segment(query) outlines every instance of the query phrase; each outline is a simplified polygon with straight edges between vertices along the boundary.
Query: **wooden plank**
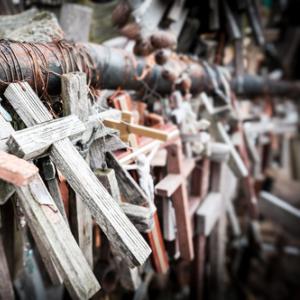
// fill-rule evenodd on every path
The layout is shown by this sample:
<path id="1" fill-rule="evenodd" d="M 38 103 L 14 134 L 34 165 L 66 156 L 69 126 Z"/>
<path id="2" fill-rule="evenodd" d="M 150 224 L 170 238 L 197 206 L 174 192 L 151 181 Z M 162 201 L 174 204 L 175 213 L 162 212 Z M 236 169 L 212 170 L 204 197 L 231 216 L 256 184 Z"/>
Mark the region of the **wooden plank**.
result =
<path id="1" fill-rule="evenodd" d="M 118 184 L 114 170 L 109 168 L 105 168 L 107 169 L 98 169 L 94 171 L 95 174 L 104 187 L 111 195 L 117 202 L 121 203 L 121 196 Z"/>
<path id="2" fill-rule="evenodd" d="M 3 139 L 4 140 L 0 140 L 0 151 L 4 151 L 7 152 L 8 148 L 6 144 L 6 141 L 9 135 L 14 131 L 10 123 L 4 119 L 4 118 L 0 113 L 0 135 Z M 15 190 L 14 186 L 0 179 L 0 205 L 2 205 L 14 194 Z"/>
<path id="3" fill-rule="evenodd" d="M 125 215 L 117 203 L 112 198 L 99 182 L 84 160 L 68 139 L 65 139 L 53 144 L 50 153 L 51 158 L 67 180 L 76 193 L 80 195 L 98 224 L 106 235 L 114 248 L 119 251 L 120 256 L 124 258 L 130 266 L 137 266 L 143 264 L 148 257 L 151 251 L 149 247 L 137 230 Z M 5 96 L 28 127 L 29 126 L 50 120 L 52 117 L 45 107 L 27 83 L 9 84 L 5 92 Z"/>
<path id="4" fill-rule="evenodd" d="M 165 167 L 167 163 L 167 153 L 166 149 L 162 148 L 164 149 L 157 150 L 159 151 L 156 153 L 151 161 L 151 166 L 154 167 Z"/>
<path id="5" fill-rule="evenodd" d="M 70 73 L 66 74 L 61 77 L 61 83 L 64 115 L 75 115 L 82 121 L 87 123 L 89 116 L 90 105 L 88 97 L 88 90 L 86 74 L 81 72 L 74 73 Z M 70 223 L 71 229 L 84 255 L 91 267 L 93 266 L 93 221 L 89 210 L 83 202 L 80 195 L 76 194 L 71 191 L 69 198 L 70 203 L 71 203 L 69 212 L 70 216 Z M 92 132 L 87 130 L 82 137 L 82 140 L 87 140 Z M 89 165 L 89 158 L 88 155 L 85 159 Z"/>
<path id="6" fill-rule="evenodd" d="M 163 199 L 162 207 L 163 213 L 162 223 L 163 227 L 163 235 L 165 240 L 169 242 L 174 241 L 175 241 L 176 237 L 176 227 L 175 214 L 174 209 L 172 205 L 172 201 L 169 199 Z"/>
<path id="7" fill-rule="evenodd" d="M 143 264 L 150 253 L 149 247 L 135 228 L 122 211 L 118 204 L 112 201 L 112 198 L 99 182 L 97 178 L 89 168 L 88 169 L 79 153 L 75 150 L 72 144 L 67 140 L 62 140 L 53 145 L 51 153 L 51 157 L 68 181 L 71 186 L 83 199 L 97 222 L 112 244 L 119 250 L 119 254 L 131 265 L 139 265 Z"/>
<path id="8" fill-rule="evenodd" d="M 70 276 L 69 274 L 65 275 L 60 273 L 60 269 L 56 265 L 56 263 L 52 256 L 48 253 L 57 250 L 55 247 L 49 251 L 49 247 L 44 242 L 44 238 L 48 239 L 48 236 L 40 237 L 40 226 L 31 226 L 31 232 L 35 240 L 40 254 L 53 284 L 61 284 L 66 277 Z M 44 195 L 46 189 L 41 179 L 38 178 L 38 182 L 37 186 L 40 187 L 40 191 L 44 191 L 41 193 L 36 195 L 45 200 L 48 197 L 50 201 L 45 201 L 49 204 L 53 201 L 47 192 Z M 70 291 L 71 295 L 74 293 L 77 293 L 76 288 L 73 293 L 72 280 L 68 279 L 69 281 L 65 284 Z M 10 126 L 5 126 L 9 134 L 14 134 L 14 129 Z M 39 216 L 39 210 L 42 210 L 41 206 L 37 208 L 32 208 L 30 202 L 28 204 L 28 208 L 36 209 L 36 212 Z M 95 290 L 100 288 L 100 287 L 96 280 L 92 283 Z M 0 125 L 7 123 L 0 115 Z M 72 244 L 73 238 L 71 234 L 68 233 L 66 237 L 71 239 L 71 246 Z M 73 267 L 73 263 L 72 259 L 69 263 L 71 270 L 74 271 Z M 20 267 L 18 268 L 23 268 L 23 261 L 21 259 Z M 78 260 L 81 260 L 82 254 L 80 253 Z M 63 225 L 61 229 L 63 233 L 65 229 Z M 57 260 L 64 259 L 60 255 Z M 86 266 L 84 263 L 82 266 L 83 270 Z M 62 238 L 63 243 L 68 242 L 68 238 L 65 242 Z M 17 267 L 15 273 L 18 274 L 18 269 Z M 27 221 L 30 227 L 31 221 Z M 57 230 L 55 234 L 59 234 L 59 230 Z M 14 237 L 15 241 L 19 238 Z M 74 279 L 75 281 L 77 280 L 76 275 Z M 18 245 L 20 249 L 22 245 Z M 79 284 L 81 284 L 80 279 L 79 280 Z M 60 240 L 58 244 L 62 242 Z"/>
<path id="9" fill-rule="evenodd" d="M 248 170 L 245 164 L 237 151 L 225 129 L 224 125 L 222 123 L 218 122 L 216 124 L 216 130 L 218 139 L 229 146 L 230 156 L 229 161 L 229 165 L 236 176 L 239 178 L 247 177 L 248 175 Z"/>
<path id="10" fill-rule="evenodd" d="M 137 158 L 142 154 L 145 154 L 150 152 L 159 145 L 161 144 L 161 142 L 156 140 L 154 140 L 154 141 L 147 144 L 146 145 L 133 150 L 132 152 L 124 157 L 120 158 L 119 161 L 120 164 L 128 164 L 133 161 Z"/>
<path id="11" fill-rule="evenodd" d="M 88 94 L 87 79 L 86 74 L 81 72 L 75 72 L 71 73 L 65 74 L 61 76 L 62 92 L 62 97 L 64 100 L 63 105 L 63 109 L 64 115 L 76 115 L 80 120 L 85 122 L 89 120 L 90 101 L 88 98 Z"/>
<path id="12" fill-rule="evenodd" d="M 179 187 L 179 186 L 183 184 L 183 179 L 182 175 L 174 174 L 169 174 L 156 184 L 155 189 L 155 193 L 160 196 L 163 197 L 171 197 L 174 193 Z"/>
<path id="13" fill-rule="evenodd" d="M 4 250 L 2 237 L 0 234 L 0 299 L 7 300 L 12 300 L 15 298 L 11 279 L 10 275 L 6 258 L 6 255 Z"/>
<path id="14" fill-rule="evenodd" d="M 183 177 L 186 178 L 191 174 L 195 166 L 195 160 L 192 158 L 184 158 L 183 163 L 184 168 L 183 169 Z"/>
<path id="15" fill-rule="evenodd" d="M 154 224 L 153 217 L 154 213 L 152 209 L 148 207 L 144 207 L 128 203 L 123 203 L 122 202 L 121 207 L 124 212 L 129 219 L 135 226 L 140 232 L 148 232 L 152 230 L 153 230 Z"/>
<path id="16" fill-rule="evenodd" d="M 75 115 L 53 120 L 24 129 L 13 133 L 8 139 L 7 144 L 9 148 L 16 155 L 27 160 L 38 157 L 46 152 L 54 142 L 58 141 L 62 139 L 82 133 L 85 131 L 85 127 L 83 123 Z"/>
<path id="17" fill-rule="evenodd" d="M 68 227 L 45 186 L 40 177 L 36 176 L 33 182 L 25 187 L 17 187 L 16 191 L 19 197 L 26 219 L 31 230 L 35 232 L 34 236 L 37 234 L 40 238 L 35 242 L 40 243 L 41 241 L 46 250 L 47 249 L 50 256 L 62 277 L 67 288 L 72 297 L 76 299 L 86 299 L 91 297 L 98 291 L 100 287 L 90 268 L 75 241 Z"/>
<path id="18" fill-rule="evenodd" d="M 196 232 L 200 234 L 204 234 L 205 236 L 209 236 L 214 227 L 216 223 L 220 217 L 224 209 L 223 205 L 224 206 L 221 195 L 220 193 L 209 193 L 200 206 L 196 213 Z"/>
<path id="19" fill-rule="evenodd" d="M 191 220 L 189 214 L 189 207 L 188 200 L 187 187 L 184 182 L 174 193 L 172 196 L 173 205 L 175 209 L 176 221 L 177 225 L 180 254 L 183 259 L 188 261 L 192 260 L 194 256 L 192 235 L 192 231 Z M 183 174 L 183 157 L 181 145 L 179 143 L 175 143 L 167 146 L 168 154 L 168 173 L 179 174 Z"/>
<path id="20" fill-rule="evenodd" d="M 222 176 L 223 174 L 223 166 L 225 166 L 221 163 L 212 162 L 211 165 L 210 185 L 210 191 L 213 192 L 221 192 L 222 182 L 222 180 L 228 183 L 227 179 Z"/>
<path id="21" fill-rule="evenodd" d="M 91 145 L 89 149 L 90 165 L 90 166 L 93 171 L 106 167 L 105 154 L 105 144 L 103 139 L 101 138 L 99 139 L 94 141 Z"/>
<path id="22" fill-rule="evenodd" d="M 115 174 L 114 169 L 101 169 L 95 170 L 95 174 L 99 180 L 116 201 L 120 203 L 121 208 L 129 219 L 140 232 L 147 232 L 153 228 L 153 213 L 150 208 L 136 205 L 129 203 L 121 202 L 121 197 L 119 188 Z"/>
<path id="23" fill-rule="evenodd" d="M 196 234 L 194 238 L 194 243 L 195 259 L 192 266 L 191 290 L 191 299 L 196 299 L 200 300 L 204 299 L 205 269 L 206 255 L 207 257 L 206 250 L 206 239 L 205 235 L 197 234 Z"/>
<path id="24" fill-rule="evenodd" d="M 52 161 L 51 161 L 49 157 L 45 157 L 41 159 L 43 179 L 45 180 L 50 194 L 54 200 L 60 212 L 64 218 L 66 222 L 67 225 L 68 223 L 68 219 L 66 214 L 63 200 L 61 191 L 59 186 L 58 177 L 55 167 Z"/>
<path id="25" fill-rule="evenodd" d="M 207 155 L 211 161 L 220 163 L 228 161 L 230 152 L 230 147 L 224 143 L 212 142 L 208 144 Z"/>
<path id="26" fill-rule="evenodd" d="M 197 166 L 194 169 L 192 174 L 191 191 L 192 196 L 195 196 L 200 198 L 200 203 L 204 198 L 208 192 L 210 180 L 210 166 L 211 164 L 209 159 L 204 157 L 201 161 L 197 162 Z"/>
<path id="27" fill-rule="evenodd" d="M 18 186 L 23 186 L 28 184 L 38 172 L 38 168 L 32 164 L 31 164 L 26 161 L 8 153 L 0 151 L 0 177 L 1 179 Z"/>
<path id="28" fill-rule="evenodd" d="M 276 223 L 284 227 L 288 232 L 293 234 L 298 237 L 300 236 L 300 210 L 295 208 L 279 198 L 274 196 L 267 192 L 262 191 L 260 194 L 259 209 L 262 214 Z"/>
<path id="29" fill-rule="evenodd" d="M 195 214 L 199 206 L 199 204 L 201 201 L 199 196 L 190 196 L 189 199 L 189 212 L 191 219 L 194 219 Z"/>
<path id="30" fill-rule="evenodd" d="M 108 152 L 106 154 L 106 160 L 108 167 L 114 169 L 119 187 L 122 194 L 126 200 L 127 202 L 143 206 L 147 204 L 148 202 L 147 197 L 137 183 L 132 177 L 129 173 L 130 172 L 126 171 L 116 159 L 113 155 L 112 153 Z"/>
<path id="31" fill-rule="evenodd" d="M 152 252 L 153 250 L 152 257 L 153 263 L 155 267 L 156 272 L 164 274 L 169 270 L 169 265 L 167 253 L 162 237 L 162 235 L 159 221 L 158 216 L 156 211 L 153 218 L 154 220 L 154 227 L 152 231 L 148 233 L 148 239 L 151 246 Z"/>
<path id="32" fill-rule="evenodd" d="M 31 228 L 31 232 L 33 237 L 35 241 L 36 246 L 44 264 L 50 278 L 53 285 L 59 285 L 63 284 L 63 279 L 58 270 L 53 260 L 49 254 L 48 250 L 43 243 L 39 236 L 39 231 L 35 228 Z"/>
<path id="33" fill-rule="evenodd" d="M 293 163 L 292 168 L 293 174 L 293 178 L 297 180 L 298 182 L 300 179 L 300 159 L 298 154 L 300 149 L 300 141 L 299 136 L 297 136 L 291 140 L 291 154 Z"/>
<path id="34" fill-rule="evenodd" d="M 232 201 L 226 197 L 231 197 L 228 194 L 228 188 L 227 193 L 222 191 L 222 188 L 228 184 L 228 177 L 223 176 L 226 174 L 223 170 L 224 168 L 224 163 L 215 163 L 215 161 L 212 165 L 211 188 L 211 193 L 219 193 L 219 199 L 220 197 L 219 206 L 216 202 L 217 207 L 213 209 L 216 216 L 216 223 L 213 228 L 210 234 L 209 243 L 209 261 L 210 265 L 209 282 L 210 288 L 215 290 L 210 294 L 212 299 L 223 299 L 224 294 L 225 282 L 225 262 L 226 256 L 225 252 L 226 246 L 226 233 L 227 227 L 226 210 L 226 202 Z M 224 193 L 227 196 L 223 196 Z"/>
<path id="35" fill-rule="evenodd" d="M 0 180 L 0 205 L 2 205 L 14 194 L 15 190 L 14 186 L 12 184 L 8 184 L 8 183 L 2 180 Z"/>
<path id="36" fill-rule="evenodd" d="M 145 224 L 147 231 L 149 224 L 149 219 L 152 219 L 152 216 L 149 216 L 150 210 L 144 207 L 134 205 L 127 203 L 122 203 L 121 206 L 123 210 L 139 231 L 145 231 Z M 114 259 L 120 260 L 120 268 L 121 270 L 120 281 L 122 285 L 131 290 L 135 290 L 139 286 L 141 282 L 141 278 L 137 267 L 133 268 L 129 268 L 127 264 L 116 254 Z M 96 170 L 95 173 L 100 182 L 101 182 L 111 195 L 117 203 L 121 203 L 121 197 L 114 170 L 112 169 L 106 169 L 104 170 Z M 111 250 L 114 252 L 114 249 Z M 144 211 L 147 210 L 147 212 Z"/>
<path id="37" fill-rule="evenodd" d="M 219 219 L 218 222 L 214 228 L 209 240 L 209 261 L 210 269 L 208 281 L 208 287 L 210 292 L 209 295 L 209 299 L 213 299 L 220 300 L 224 299 L 225 289 L 226 271 L 225 267 L 226 261 L 225 262 L 226 257 L 225 253 L 226 247 L 226 215 L 223 213 Z"/>
<path id="38" fill-rule="evenodd" d="M 17 220 L 18 210 L 15 199 L 16 199 L 16 194 L 14 194 L 9 201 L 8 201 L 0 208 L 1 228 L 1 232 L 2 238 L 5 242 L 3 245 L 5 250 L 8 266 L 11 276 L 11 278 L 15 278 L 16 274 L 18 274 L 22 269 L 24 265 L 23 256 L 23 247 L 24 245 L 23 240 L 22 229 L 18 228 Z"/>
<path id="39" fill-rule="evenodd" d="M 104 119 L 103 122 L 105 126 L 119 130 L 121 135 L 127 136 L 129 134 L 134 134 L 147 137 L 165 142 L 173 139 L 179 136 L 179 132 L 178 130 L 174 130 L 171 132 L 165 132 L 165 131 L 154 128 L 144 126 L 136 124 L 129 123 L 122 121 L 118 121 L 111 119 Z"/>

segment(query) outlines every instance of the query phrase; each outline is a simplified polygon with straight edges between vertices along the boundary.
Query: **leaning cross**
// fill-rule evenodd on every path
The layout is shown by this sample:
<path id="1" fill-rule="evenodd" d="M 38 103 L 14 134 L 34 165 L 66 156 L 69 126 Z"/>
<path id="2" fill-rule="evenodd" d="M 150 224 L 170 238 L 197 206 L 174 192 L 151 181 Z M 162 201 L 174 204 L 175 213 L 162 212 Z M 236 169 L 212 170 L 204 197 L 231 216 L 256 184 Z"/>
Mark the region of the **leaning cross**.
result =
<path id="1" fill-rule="evenodd" d="M 89 209 L 94 218 L 108 238 L 114 248 L 125 260 L 131 266 L 138 266 L 143 264 L 151 253 L 149 246 L 138 231 L 126 216 L 118 204 L 113 199 L 98 180 L 90 168 L 68 138 L 65 138 L 54 143 L 50 149 L 50 156 L 53 161 L 66 179 L 72 188 L 82 199 Z M 13 83 L 8 86 L 5 92 L 5 96 L 23 121 L 28 127 L 44 122 L 50 121 L 53 117 L 27 83 Z"/>

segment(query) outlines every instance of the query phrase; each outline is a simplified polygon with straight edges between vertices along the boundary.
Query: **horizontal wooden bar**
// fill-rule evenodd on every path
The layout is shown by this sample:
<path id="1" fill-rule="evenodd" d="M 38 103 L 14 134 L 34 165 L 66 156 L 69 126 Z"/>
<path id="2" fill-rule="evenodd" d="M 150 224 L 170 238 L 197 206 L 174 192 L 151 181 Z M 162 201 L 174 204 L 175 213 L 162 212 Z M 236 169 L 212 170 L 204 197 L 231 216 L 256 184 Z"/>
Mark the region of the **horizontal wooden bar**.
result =
<path id="1" fill-rule="evenodd" d="M 52 120 L 18 131 L 14 132 L 8 139 L 7 144 L 10 150 L 16 155 L 27 160 L 30 159 L 35 158 L 47 151 L 51 145 L 55 142 L 67 137 L 71 137 L 84 132 L 85 128 L 84 124 L 79 120 L 77 116 L 72 115 L 66 117 Z"/>
<path id="2" fill-rule="evenodd" d="M 221 216 L 225 206 L 222 197 L 220 193 L 209 193 L 205 199 L 203 201 L 198 209 L 196 213 L 196 233 L 199 234 L 204 234 L 205 236 L 209 236 L 216 223 Z"/>
<path id="3" fill-rule="evenodd" d="M 160 181 L 155 187 L 155 193 L 160 196 L 165 197 L 171 197 L 179 187 L 179 186 L 183 184 L 183 179 L 182 175 L 176 174 L 169 174 Z"/>

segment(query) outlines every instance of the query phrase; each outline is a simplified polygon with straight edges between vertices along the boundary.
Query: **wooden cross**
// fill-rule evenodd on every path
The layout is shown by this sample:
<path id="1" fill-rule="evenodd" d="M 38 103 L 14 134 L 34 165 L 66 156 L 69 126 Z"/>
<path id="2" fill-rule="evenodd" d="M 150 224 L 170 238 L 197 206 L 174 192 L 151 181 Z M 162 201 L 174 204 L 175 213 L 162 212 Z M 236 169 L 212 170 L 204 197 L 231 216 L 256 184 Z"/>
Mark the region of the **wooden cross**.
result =
<path id="1" fill-rule="evenodd" d="M 194 167 L 194 160 L 184 160 L 183 157 L 181 143 L 178 141 L 167 146 L 168 156 L 168 164 L 167 162 L 168 175 L 158 183 L 155 187 L 156 194 L 162 197 L 171 197 L 175 211 L 178 234 L 179 248 L 181 257 L 185 260 L 190 261 L 194 258 L 193 242 L 192 233 L 192 229 L 189 208 L 189 201 L 186 183 L 186 179 L 190 174 Z"/>
<path id="2" fill-rule="evenodd" d="M 118 204 L 112 198 L 99 182 L 85 161 L 72 144 L 70 140 L 66 138 L 54 143 L 50 149 L 50 157 L 67 180 L 74 191 L 80 196 L 103 231 L 107 236 L 112 245 L 127 262 L 131 266 L 137 266 L 143 264 L 149 255 L 151 251 L 149 247 L 137 230 L 125 215 Z M 27 126 L 32 126 L 44 122 L 50 121 L 52 116 L 27 83 L 9 84 L 5 92 L 5 96 Z"/>
<path id="3" fill-rule="evenodd" d="M 109 151 L 106 155 L 106 160 L 109 167 L 114 169 L 116 173 L 116 177 L 122 194 L 127 201 L 131 203 L 136 204 L 140 206 L 145 206 L 149 208 L 149 202 L 145 194 L 136 182 L 128 172 L 116 159 Z M 157 272 L 161 273 L 165 273 L 168 271 L 169 267 L 168 259 L 162 236 L 158 217 L 157 212 L 153 212 L 152 216 L 153 225 L 153 229 L 147 232 L 147 236 L 152 250 L 152 257 L 155 268 Z"/>
<path id="4" fill-rule="evenodd" d="M 98 291 L 100 287 L 98 283 L 74 239 L 65 221 L 59 212 L 55 203 L 39 175 L 36 175 L 28 186 L 15 187 L 18 196 L 30 229 L 37 244 L 39 244 L 42 258 L 47 259 L 46 266 L 51 278 L 57 277 L 56 271 L 64 282 L 71 296 L 77 299 L 83 299 L 90 298 Z M 0 117 L 0 128 L 2 128 L 2 124 L 8 125 L 1 115 Z M 9 135 L 14 133 L 13 128 L 9 125 Z"/>
<path id="5" fill-rule="evenodd" d="M 64 115 L 76 115 L 82 122 L 87 122 L 89 117 L 90 105 L 88 97 L 88 90 L 86 74 L 78 72 L 76 73 L 72 73 L 66 74 L 61 77 L 61 81 L 63 105 L 63 109 Z M 91 267 L 93 267 L 93 221 L 89 209 L 84 203 L 80 196 L 72 191 L 69 191 L 69 199 L 70 203 L 69 210 L 70 223 L 71 229 L 79 245 Z M 85 157 L 86 160 L 89 165 L 89 157 Z"/>

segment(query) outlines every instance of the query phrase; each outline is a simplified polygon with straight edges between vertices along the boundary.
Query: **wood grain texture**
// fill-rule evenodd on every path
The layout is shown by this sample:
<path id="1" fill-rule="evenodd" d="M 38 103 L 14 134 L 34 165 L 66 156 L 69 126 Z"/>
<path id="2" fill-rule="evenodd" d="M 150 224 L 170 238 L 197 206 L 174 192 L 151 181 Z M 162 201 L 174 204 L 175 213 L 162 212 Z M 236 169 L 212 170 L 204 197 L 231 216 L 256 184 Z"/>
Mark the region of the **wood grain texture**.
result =
<path id="1" fill-rule="evenodd" d="M 130 265 L 139 265 L 144 263 L 150 253 L 150 249 L 137 230 L 125 215 L 119 206 L 102 186 L 97 178 L 92 171 L 88 168 L 80 155 L 69 141 L 63 140 L 54 144 L 50 154 L 57 167 L 64 175 L 71 186 L 83 199 L 97 222 L 110 241 L 119 251 L 119 255 L 123 257 Z"/>
<path id="2" fill-rule="evenodd" d="M 116 159 L 113 155 L 112 153 L 108 152 L 106 154 L 106 160 L 108 167 L 114 169 L 119 186 L 121 192 L 127 202 L 134 204 L 140 205 L 142 206 L 147 204 L 148 202 L 147 197 L 137 183 L 132 177 L 129 173 L 130 172 L 126 171 Z"/>
<path id="3" fill-rule="evenodd" d="M 79 117 L 84 122 L 88 121 L 89 116 L 90 104 L 88 97 L 88 93 L 87 78 L 85 73 L 81 72 L 76 72 L 72 73 L 64 74 L 61 78 L 62 99 L 64 99 L 63 106 L 64 115 L 75 115 Z"/>
<path id="4" fill-rule="evenodd" d="M 119 188 L 116 177 L 115 172 L 113 169 L 105 168 L 107 169 L 98 169 L 94 171 L 95 174 L 104 187 L 110 194 L 113 198 L 114 199 L 119 203 L 121 202 L 121 196 Z"/>
<path id="5" fill-rule="evenodd" d="M 153 213 L 150 208 L 124 202 L 121 202 L 121 196 L 115 173 L 113 169 L 107 169 L 97 169 L 94 173 L 105 188 L 118 203 L 120 203 L 121 208 L 129 219 L 140 232 L 147 232 L 153 228 Z"/>
<path id="6" fill-rule="evenodd" d="M 29 186 L 17 188 L 17 193 L 26 218 L 32 233 L 35 238 L 36 244 L 40 245 L 39 249 L 47 269 L 52 280 L 56 283 L 64 282 L 70 293 L 76 299 L 87 299 L 97 292 L 101 288 L 85 260 L 70 231 L 62 216 L 59 212 L 54 202 L 39 175 L 36 175 L 33 182 Z M 11 134 L 15 131 L 10 125 L 9 132 Z M 5 121 L 0 115 L 0 124 Z M 40 204 L 41 201 L 47 204 Z"/>
<path id="7" fill-rule="evenodd" d="M 81 156 L 68 139 L 65 139 L 53 144 L 50 153 L 51 158 L 76 193 L 80 195 L 82 199 L 89 208 L 91 213 L 106 235 L 114 248 L 118 250 L 120 255 L 132 266 L 137 266 L 143 264 L 151 253 L 150 248 L 137 230 L 125 215 L 119 206 L 99 182 L 97 178 Z M 5 92 L 6 97 L 27 126 L 32 126 L 36 123 L 40 123 L 51 120 L 52 116 L 27 83 L 20 83 L 9 85 Z"/>
<path id="8" fill-rule="evenodd" d="M 86 122 L 88 121 L 90 106 L 88 95 L 88 90 L 86 74 L 81 72 L 64 74 L 61 78 L 61 83 L 64 115 L 68 115 L 72 114 L 77 116 L 81 121 Z M 69 196 L 70 206 L 70 223 L 71 229 L 84 255 L 92 268 L 93 266 L 93 235 L 92 231 L 93 227 L 93 221 L 89 210 L 79 195 L 71 191 Z M 81 138 L 83 142 L 89 139 L 94 129 L 88 127 Z M 89 154 L 85 159 L 89 165 Z"/>
<path id="9" fill-rule="evenodd" d="M 138 208 L 144 209 L 146 208 L 126 203 L 121 204 L 121 201 L 121 197 L 114 170 L 112 169 L 98 169 L 95 173 L 100 182 L 101 182 L 111 195 L 116 202 L 120 203 L 123 210 L 128 217 L 135 226 L 139 231 L 143 231 L 145 226 L 145 222 L 143 213 L 146 211 L 142 211 Z M 115 260 L 119 261 L 120 267 L 120 281 L 121 285 L 127 289 L 132 290 L 136 290 L 141 282 L 141 278 L 138 269 L 138 267 L 130 268 L 122 258 L 116 253 L 114 253 L 114 249 L 112 248 L 114 255 Z"/>
<path id="10" fill-rule="evenodd" d="M 44 242 L 40 239 L 39 232 L 37 229 L 32 227 L 31 230 L 32 235 L 35 241 L 35 244 L 41 257 L 45 267 L 53 285 L 59 285 L 63 284 L 63 279 L 58 270 L 53 260 L 49 254 L 49 252 L 47 248 L 43 243 Z"/>
<path id="11" fill-rule="evenodd" d="M 8 139 L 7 144 L 11 152 L 18 156 L 27 160 L 38 157 L 42 154 L 47 151 L 52 144 L 57 141 L 64 138 L 73 136 L 80 133 L 84 132 L 85 128 L 84 124 L 75 115 L 53 120 L 18 131 L 14 132 Z"/>
<path id="12" fill-rule="evenodd" d="M 37 235 L 39 236 L 37 243 L 41 242 L 47 251 L 49 256 L 53 261 L 63 279 L 66 286 L 72 297 L 76 299 L 88 299 L 98 291 L 100 286 L 80 250 L 69 229 L 43 182 L 38 175 L 33 182 L 29 186 L 17 188 L 17 193 L 27 221 L 31 230 L 35 232 L 34 236 Z"/>
<path id="13" fill-rule="evenodd" d="M 28 184 L 38 172 L 38 168 L 32 164 L 26 161 L 8 153 L 0 151 L 0 179 L 8 182 L 18 186 L 23 186 Z"/>
<path id="14" fill-rule="evenodd" d="M 42 160 L 42 170 L 43 178 L 46 182 L 49 192 L 66 222 L 66 224 L 69 224 L 65 209 L 61 191 L 59 187 L 58 176 L 57 171 L 53 163 L 50 159 L 49 157 L 44 157 Z"/>

